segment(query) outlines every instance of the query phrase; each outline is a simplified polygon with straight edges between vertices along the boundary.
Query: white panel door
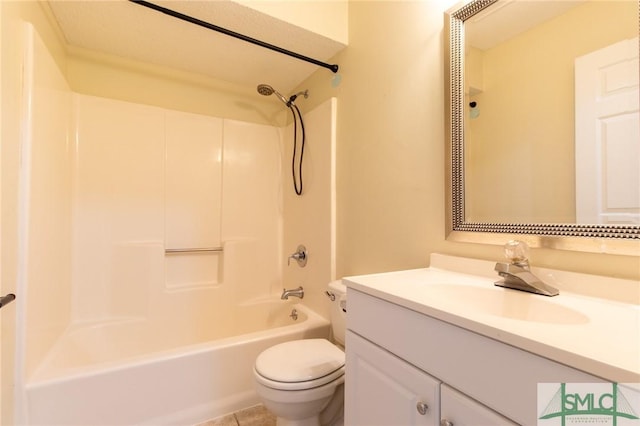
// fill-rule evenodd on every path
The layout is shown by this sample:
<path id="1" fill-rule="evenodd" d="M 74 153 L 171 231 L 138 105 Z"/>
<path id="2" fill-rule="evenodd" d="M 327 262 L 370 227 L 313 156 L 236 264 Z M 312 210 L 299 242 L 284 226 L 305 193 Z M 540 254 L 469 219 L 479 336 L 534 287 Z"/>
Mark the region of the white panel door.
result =
<path id="1" fill-rule="evenodd" d="M 576 140 L 576 218 L 578 223 L 640 223 L 640 139 L 639 96 L 638 38 L 619 42 L 575 59 Z"/>

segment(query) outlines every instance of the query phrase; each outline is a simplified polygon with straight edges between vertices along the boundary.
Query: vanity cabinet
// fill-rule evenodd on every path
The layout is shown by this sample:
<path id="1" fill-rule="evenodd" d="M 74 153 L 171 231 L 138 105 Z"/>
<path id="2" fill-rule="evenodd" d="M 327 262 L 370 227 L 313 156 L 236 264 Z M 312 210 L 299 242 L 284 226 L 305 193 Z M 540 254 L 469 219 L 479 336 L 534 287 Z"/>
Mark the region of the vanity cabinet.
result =
<path id="1" fill-rule="evenodd" d="M 602 382 L 602 379 L 474 332 L 472 321 L 468 328 L 445 321 L 447 313 L 439 312 L 439 319 L 348 287 L 349 313 L 347 317 L 345 423 L 351 426 L 364 425 L 445 425 L 462 426 L 538 424 L 537 383 Z M 418 410 L 422 402 L 429 408 Z"/>
<path id="2" fill-rule="evenodd" d="M 395 425 L 410 426 L 418 425 L 425 426 L 441 426 L 517 425 L 498 414 L 445 384 L 421 370 L 352 332 L 347 331 L 347 360 L 348 370 L 346 390 L 347 410 L 346 424 L 352 426 Z"/>

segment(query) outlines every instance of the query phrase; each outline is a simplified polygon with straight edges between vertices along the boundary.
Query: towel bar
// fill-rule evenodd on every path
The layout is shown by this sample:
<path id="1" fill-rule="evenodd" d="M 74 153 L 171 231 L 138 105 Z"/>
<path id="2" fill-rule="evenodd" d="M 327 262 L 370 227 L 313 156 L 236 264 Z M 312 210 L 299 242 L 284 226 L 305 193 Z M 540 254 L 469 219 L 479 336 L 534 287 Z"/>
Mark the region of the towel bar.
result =
<path id="1" fill-rule="evenodd" d="M 223 252 L 223 247 L 205 247 L 201 248 L 181 248 L 165 249 L 165 254 L 187 253 L 200 252 Z"/>

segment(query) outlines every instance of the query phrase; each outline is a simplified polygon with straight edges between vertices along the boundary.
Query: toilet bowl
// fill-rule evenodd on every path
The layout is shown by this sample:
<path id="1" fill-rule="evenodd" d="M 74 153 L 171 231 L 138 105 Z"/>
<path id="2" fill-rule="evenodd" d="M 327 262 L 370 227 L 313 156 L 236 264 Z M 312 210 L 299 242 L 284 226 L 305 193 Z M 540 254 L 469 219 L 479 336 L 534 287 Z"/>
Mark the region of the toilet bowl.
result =
<path id="1" fill-rule="evenodd" d="M 265 350 L 257 357 L 254 367 L 255 388 L 258 395 L 266 407 L 277 416 L 277 426 L 304 426 L 339 425 L 342 417 L 345 362 L 345 353 L 340 347 L 326 339 L 305 339 L 281 343 Z M 346 288 L 338 281 L 330 283 L 327 293 L 332 300 L 331 319 L 334 338 L 338 345 L 344 344 L 346 304 Z"/>

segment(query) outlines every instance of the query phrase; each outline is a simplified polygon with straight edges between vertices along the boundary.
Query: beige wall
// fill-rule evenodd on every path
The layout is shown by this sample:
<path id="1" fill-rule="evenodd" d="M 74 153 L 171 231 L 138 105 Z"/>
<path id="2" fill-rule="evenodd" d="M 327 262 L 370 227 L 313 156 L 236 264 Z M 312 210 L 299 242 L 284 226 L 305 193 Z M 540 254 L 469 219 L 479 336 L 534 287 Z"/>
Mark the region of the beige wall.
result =
<path id="1" fill-rule="evenodd" d="M 442 28 L 444 11 L 451 3 L 446 1 L 400 2 L 356 2 L 349 5 L 349 47 L 331 61 L 340 64 L 341 84 L 336 88 L 331 87 L 331 72 L 321 69 L 297 89 L 310 88 L 309 103 L 320 102 L 324 96 L 337 96 L 339 104 L 337 146 L 337 276 L 420 267 L 427 265 L 429 252 L 444 250 L 444 165 Z"/>

